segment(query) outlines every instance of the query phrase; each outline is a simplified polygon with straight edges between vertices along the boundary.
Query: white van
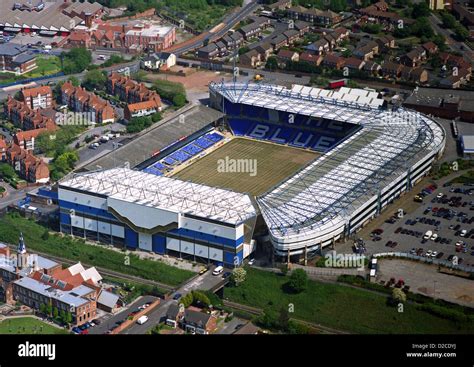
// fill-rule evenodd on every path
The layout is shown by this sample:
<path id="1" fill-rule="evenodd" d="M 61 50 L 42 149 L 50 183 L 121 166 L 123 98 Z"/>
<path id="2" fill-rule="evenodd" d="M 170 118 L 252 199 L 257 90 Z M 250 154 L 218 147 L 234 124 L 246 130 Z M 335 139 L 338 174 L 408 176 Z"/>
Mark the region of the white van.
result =
<path id="1" fill-rule="evenodd" d="M 423 239 L 428 240 L 430 239 L 433 234 L 434 233 L 430 230 L 428 230 L 425 234 L 423 238 Z"/>
<path id="2" fill-rule="evenodd" d="M 148 321 L 148 316 L 144 316 L 146 315 L 142 316 L 136 321 L 137 324 L 142 325 Z"/>
<path id="3" fill-rule="evenodd" d="M 215 268 L 212 274 L 215 276 L 219 275 L 223 272 L 224 268 L 221 266 L 219 266 Z"/>

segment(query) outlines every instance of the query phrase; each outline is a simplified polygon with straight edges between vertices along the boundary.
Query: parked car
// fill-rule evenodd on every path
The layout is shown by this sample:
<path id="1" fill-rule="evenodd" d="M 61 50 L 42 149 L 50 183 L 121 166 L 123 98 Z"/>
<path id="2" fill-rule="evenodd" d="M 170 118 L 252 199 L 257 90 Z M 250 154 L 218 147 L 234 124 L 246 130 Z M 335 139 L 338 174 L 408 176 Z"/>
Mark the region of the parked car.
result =
<path id="1" fill-rule="evenodd" d="M 173 296 L 173 300 L 179 300 L 181 298 L 182 294 L 181 293 L 177 293 Z"/>

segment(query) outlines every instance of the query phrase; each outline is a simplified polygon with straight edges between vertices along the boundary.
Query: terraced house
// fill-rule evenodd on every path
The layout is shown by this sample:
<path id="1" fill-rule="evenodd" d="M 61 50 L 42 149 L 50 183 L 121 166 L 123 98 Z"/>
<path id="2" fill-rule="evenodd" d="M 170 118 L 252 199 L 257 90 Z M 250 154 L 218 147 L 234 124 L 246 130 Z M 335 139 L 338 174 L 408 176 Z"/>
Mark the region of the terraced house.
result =
<path id="1" fill-rule="evenodd" d="M 112 73 L 107 82 L 107 90 L 110 94 L 118 96 L 123 101 L 127 102 L 128 105 L 125 109 L 125 118 L 129 119 L 133 117 L 150 115 L 154 113 L 162 110 L 162 105 L 160 96 L 156 92 L 149 89 L 144 85 L 133 80 L 128 77 L 123 76 L 117 73 Z"/>
<path id="2" fill-rule="evenodd" d="M 75 87 L 68 80 L 61 88 L 61 95 L 62 103 L 76 112 L 84 112 L 91 113 L 91 117 L 95 123 L 110 123 L 114 122 L 116 117 L 114 109 L 109 102 L 88 91 L 81 87 Z"/>

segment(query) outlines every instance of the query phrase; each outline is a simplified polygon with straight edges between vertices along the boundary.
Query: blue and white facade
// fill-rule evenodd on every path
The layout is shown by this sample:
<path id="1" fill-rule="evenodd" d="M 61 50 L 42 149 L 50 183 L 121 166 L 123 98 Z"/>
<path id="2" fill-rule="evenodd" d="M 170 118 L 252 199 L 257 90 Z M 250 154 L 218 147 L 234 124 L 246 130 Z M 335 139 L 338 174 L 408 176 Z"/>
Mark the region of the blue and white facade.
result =
<path id="1" fill-rule="evenodd" d="M 211 106 L 224 112 L 229 126 L 235 134 L 324 153 L 303 169 L 256 199 L 263 218 L 267 226 L 275 254 L 281 256 L 309 254 L 333 243 L 340 238 L 352 234 L 377 215 L 389 204 L 399 197 L 430 171 L 432 164 L 443 152 L 446 138 L 444 129 L 434 121 L 419 113 L 401 108 L 391 111 L 384 108 L 384 100 L 374 91 L 359 89 L 342 88 L 337 91 L 294 85 L 291 89 L 276 85 L 229 83 L 210 83 L 210 96 Z"/>
<path id="2" fill-rule="evenodd" d="M 256 211 L 251 199 L 248 195 L 123 168 L 117 168 L 109 170 L 78 174 L 60 183 L 59 188 L 60 224 L 61 232 L 122 247 L 172 255 L 206 263 L 222 264 L 228 266 L 239 265 L 253 250 L 251 241 L 256 219 Z"/>

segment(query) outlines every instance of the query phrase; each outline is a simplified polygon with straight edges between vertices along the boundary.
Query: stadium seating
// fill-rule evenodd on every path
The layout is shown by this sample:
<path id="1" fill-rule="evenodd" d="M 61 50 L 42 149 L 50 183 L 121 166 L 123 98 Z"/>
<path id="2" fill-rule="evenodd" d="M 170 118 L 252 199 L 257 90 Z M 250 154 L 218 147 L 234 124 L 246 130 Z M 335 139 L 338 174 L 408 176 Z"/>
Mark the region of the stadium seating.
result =
<path id="1" fill-rule="evenodd" d="M 161 161 L 171 166 L 178 164 L 179 162 L 175 160 L 169 156 L 165 158 Z"/>
<path id="2" fill-rule="evenodd" d="M 194 144 L 190 144 L 186 146 L 181 149 L 186 152 L 188 154 L 192 156 L 196 155 L 203 151 L 203 149 L 198 146 Z"/>
<path id="3" fill-rule="evenodd" d="M 210 140 L 216 143 L 224 139 L 225 138 L 221 135 L 217 133 L 213 132 L 214 133 L 207 134 L 206 133 L 205 138 Z"/>
<path id="4" fill-rule="evenodd" d="M 206 149 L 210 147 L 215 143 L 211 141 L 202 136 L 198 138 L 197 138 L 194 143 L 200 147 L 204 149 Z"/>
<path id="5" fill-rule="evenodd" d="M 181 163 L 186 161 L 191 158 L 191 156 L 183 151 L 181 150 L 177 150 L 168 156 L 175 160 Z"/>
<path id="6" fill-rule="evenodd" d="M 162 163 L 158 162 L 157 162 L 152 166 L 155 168 L 160 171 L 165 171 L 166 169 L 166 168 Z"/>

